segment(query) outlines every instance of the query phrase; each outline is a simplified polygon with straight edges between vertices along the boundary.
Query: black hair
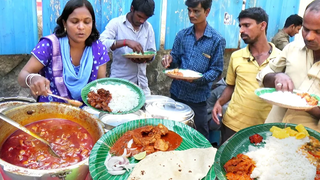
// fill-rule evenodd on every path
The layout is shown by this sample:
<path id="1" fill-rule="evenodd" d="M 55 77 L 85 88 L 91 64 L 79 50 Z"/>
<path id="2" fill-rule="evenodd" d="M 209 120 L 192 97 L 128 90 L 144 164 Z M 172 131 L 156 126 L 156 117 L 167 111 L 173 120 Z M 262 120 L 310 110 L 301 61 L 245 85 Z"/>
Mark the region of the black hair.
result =
<path id="1" fill-rule="evenodd" d="M 135 11 L 143 12 L 146 16 L 151 17 L 153 15 L 154 15 L 155 4 L 154 0 L 133 0 L 131 4 L 131 5 Z"/>
<path id="2" fill-rule="evenodd" d="M 189 7 L 194 8 L 198 6 L 200 3 L 201 5 L 201 7 L 205 9 L 203 10 L 206 10 L 210 8 L 211 8 L 212 4 L 212 0 L 186 0 L 185 5 Z"/>
<path id="3" fill-rule="evenodd" d="M 85 44 L 87 46 L 91 46 L 93 42 L 99 39 L 99 32 L 96 27 L 94 10 L 91 4 L 88 0 L 72 0 L 68 1 L 63 10 L 61 15 L 60 16 L 57 20 L 57 25 L 54 30 L 54 34 L 55 33 L 57 37 L 64 37 L 68 34 L 67 33 L 64 29 L 63 21 L 67 22 L 67 20 L 70 14 L 77 8 L 79 8 L 85 6 L 88 10 L 90 13 L 92 17 L 92 30 L 90 36 L 86 39 Z"/>
<path id="4" fill-rule="evenodd" d="M 320 10 L 320 0 L 315 0 L 313 1 L 307 6 L 305 11 L 309 10 L 310 11 L 314 11 L 319 12 Z"/>
<path id="5" fill-rule="evenodd" d="M 300 15 L 294 14 L 292 15 L 291 15 L 286 19 L 285 23 L 284 28 L 286 28 L 293 24 L 295 26 L 302 26 L 302 21 L 303 21 L 302 17 L 298 16 Z"/>
<path id="6" fill-rule="evenodd" d="M 239 22 L 241 20 L 239 19 L 246 18 L 254 19 L 257 23 L 258 24 L 264 21 L 267 23 L 267 25 L 265 31 L 267 34 L 268 23 L 268 16 L 266 12 L 262 8 L 258 7 L 251 7 L 253 8 L 249 8 L 241 11 L 238 17 Z"/>

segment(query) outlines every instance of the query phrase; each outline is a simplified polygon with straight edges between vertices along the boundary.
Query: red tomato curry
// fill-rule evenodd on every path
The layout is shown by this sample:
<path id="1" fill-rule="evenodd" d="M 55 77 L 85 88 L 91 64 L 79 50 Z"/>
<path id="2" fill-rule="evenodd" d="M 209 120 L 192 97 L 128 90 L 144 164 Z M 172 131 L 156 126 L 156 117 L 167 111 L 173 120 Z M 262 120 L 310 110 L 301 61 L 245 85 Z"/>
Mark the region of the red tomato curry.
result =
<path id="1" fill-rule="evenodd" d="M 40 141 L 20 130 L 18 130 L 11 135 L 10 135 L 1 148 L 0 153 L 0 158 L 7 162 L 24 168 L 44 170 L 49 169 L 63 168 L 77 163 L 87 158 L 93 146 L 93 140 L 88 131 L 77 123 L 68 120 L 60 119 L 45 119 L 47 120 L 38 121 L 25 126 L 26 128 L 35 133 L 50 143 L 54 150 L 61 158 L 57 158 L 50 154 L 48 146 Z"/>

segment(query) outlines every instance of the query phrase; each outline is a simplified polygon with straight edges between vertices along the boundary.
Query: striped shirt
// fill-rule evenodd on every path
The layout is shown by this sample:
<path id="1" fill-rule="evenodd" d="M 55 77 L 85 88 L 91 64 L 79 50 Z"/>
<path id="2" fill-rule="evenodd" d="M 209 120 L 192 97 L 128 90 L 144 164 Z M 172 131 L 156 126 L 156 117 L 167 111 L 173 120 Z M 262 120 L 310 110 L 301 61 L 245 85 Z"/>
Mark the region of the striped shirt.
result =
<path id="1" fill-rule="evenodd" d="M 206 101 L 210 93 L 210 88 L 209 83 L 213 81 L 220 76 L 223 70 L 223 56 L 225 48 L 226 43 L 224 38 L 219 34 L 208 24 L 205 30 L 203 35 L 200 39 L 196 40 L 195 35 L 194 26 L 179 31 L 175 39 L 171 53 L 173 59 L 171 64 L 169 68 L 175 68 L 188 69 L 202 73 L 204 75 L 200 79 L 194 80 L 192 83 L 180 80 L 173 80 L 171 87 L 170 92 L 178 98 L 190 102 L 197 103 L 201 102 Z"/>

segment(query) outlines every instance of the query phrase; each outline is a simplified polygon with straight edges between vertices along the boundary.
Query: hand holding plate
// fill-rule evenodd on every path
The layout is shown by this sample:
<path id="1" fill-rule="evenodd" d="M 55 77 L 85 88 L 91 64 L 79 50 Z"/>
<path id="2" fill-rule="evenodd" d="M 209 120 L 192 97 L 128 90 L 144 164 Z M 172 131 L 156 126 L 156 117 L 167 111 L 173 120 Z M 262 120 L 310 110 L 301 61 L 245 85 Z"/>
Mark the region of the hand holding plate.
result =
<path id="1" fill-rule="evenodd" d="M 287 91 L 292 92 L 294 88 L 294 85 L 290 77 L 287 75 L 283 73 L 279 73 L 275 75 L 275 82 L 274 80 L 276 90 L 279 91 Z"/>

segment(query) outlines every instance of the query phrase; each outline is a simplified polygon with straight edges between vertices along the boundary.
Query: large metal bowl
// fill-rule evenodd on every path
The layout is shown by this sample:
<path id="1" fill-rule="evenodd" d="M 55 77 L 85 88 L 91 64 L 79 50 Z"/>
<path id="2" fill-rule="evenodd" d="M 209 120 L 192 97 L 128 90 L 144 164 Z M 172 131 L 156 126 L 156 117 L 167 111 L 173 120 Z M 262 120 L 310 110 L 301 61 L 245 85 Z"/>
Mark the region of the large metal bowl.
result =
<path id="1" fill-rule="evenodd" d="M 21 106 L 2 112 L 7 116 L 17 122 L 23 125 L 50 118 L 57 118 L 66 119 L 77 123 L 81 125 L 89 132 L 93 139 L 94 143 L 104 134 L 103 126 L 100 120 L 96 117 L 85 111 L 75 107 L 66 104 L 58 103 L 34 103 L 26 105 Z M 88 163 L 88 158 L 74 165 L 64 168 L 55 169 L 49 170 L 36 170 L 19 167 L 4 161 L 0 158 L 0 165 L 2 173 L 4 179 L 9 178 L 13 180 L 57 180 L 61 179 L 76 180 L 84 180 L 89 172 Z M 5 122 L 0 120 L 0 147 L 11 134 L 18 129 Z"/>

